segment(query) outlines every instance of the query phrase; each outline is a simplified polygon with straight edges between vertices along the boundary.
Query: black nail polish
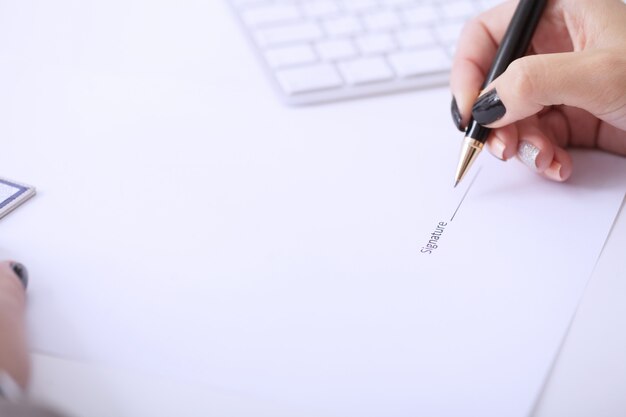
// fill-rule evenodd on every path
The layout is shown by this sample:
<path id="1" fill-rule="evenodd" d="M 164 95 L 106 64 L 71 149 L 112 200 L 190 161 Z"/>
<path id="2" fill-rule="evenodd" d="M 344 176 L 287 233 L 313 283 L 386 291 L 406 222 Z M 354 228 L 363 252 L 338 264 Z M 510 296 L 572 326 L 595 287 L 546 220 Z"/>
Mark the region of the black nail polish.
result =
<path id="1" fill-rule="evenodd" d="M 482 95 L 474 105 L 472 109 L 472 116 L 480 125 L 488 125 L 502 118 L 506 112 L 506 108 L 500 99 L 495 89 L 493 89 Z"/>
<path id="2" fill-rule="evenodd" d="M 20 263 L 12 262 L 11 267 L 15 274 L 17 275 L 21 282 L 24 288 L 26 289 L 28 285 L 28 272 L 25 266 Z"/>
<path id="3" fill-rule="evenodd" d="M 462 126 L 462 117 L 459 110 L 456 99 L 453 95 L 453 97 L 451 103 L 451 113 L 453 121 L 455 125 L 459 131 L 464 132 L 464 130 Z"/>

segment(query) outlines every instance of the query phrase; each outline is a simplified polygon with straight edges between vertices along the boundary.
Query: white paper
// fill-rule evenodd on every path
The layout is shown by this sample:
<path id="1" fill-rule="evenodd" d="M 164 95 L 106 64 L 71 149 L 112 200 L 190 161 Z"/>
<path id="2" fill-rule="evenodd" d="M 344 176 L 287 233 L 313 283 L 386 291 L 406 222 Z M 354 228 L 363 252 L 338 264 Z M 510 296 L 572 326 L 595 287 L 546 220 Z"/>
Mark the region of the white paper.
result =
<path id="1" fill-rule="evenodd" d="M 613 156 L 587 152 L 576 154 L 576 174 L 568 184 L 555 184 L 539 178 L 514 161 L 506 165 L 486 157 L 482 168 L 472 171 L 465 186 L 477 175 L 453 220 L 449 221 L 466 190 L 428 189 L 415 182 L 422 195 L 408 197 L 408 182 L 381 199 L 348 170 L 336 182 L 353 181 L 349 187 L 320 184 L 313 178 L 305 188 L 302 177 L 285 179 L 290 191 L 277 193 L 271 185 L 258 194 L 233 188 L 231 197 L 200 199 L 223 209 L 217 222 L 201 215 L 188 224 L 172 218 L 169 224 L 153 224 L 153 235 L 128 223 L 116 229 L 119 235 L 112 252 L 82 260 L 91 270 L 74 271 L 68 262 L 68 274 L 86 279 L 52 291 L 53 282 L 42 283 L 31 299 L 32 340 L 37 350 L 73 358 L 95 360 L 169 374 L 298 408 L 322 416 L 348 415 L 381 416 L 528 415 L 550 367 L 623 197 L 624 160 Z M 447 223 L 432 254 L 419 253 L 439 223 Z"/>

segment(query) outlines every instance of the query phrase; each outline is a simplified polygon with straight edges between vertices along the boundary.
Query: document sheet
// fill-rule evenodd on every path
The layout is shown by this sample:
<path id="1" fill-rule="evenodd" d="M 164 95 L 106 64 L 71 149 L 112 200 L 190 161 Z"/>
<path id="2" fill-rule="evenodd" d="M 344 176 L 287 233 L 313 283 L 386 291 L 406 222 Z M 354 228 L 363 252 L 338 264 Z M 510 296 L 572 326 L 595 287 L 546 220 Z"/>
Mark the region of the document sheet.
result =
<path id="1" fill-rule="evenodd" d="M 105 255 L 84 251 L 80 265 L 91 268 L 67 272 L 76 279 L 43 277 L 31 300 L 32 341 L 37 351 L 179 377 L 291 406 L 295 410 L 319 416 L 526 416 L 530 412 L 552 363 L 623 198 L 626 173 L 624 159 L 588 151 L 575 154 L 576 173 L 568 184 L 555 184 L 532 174 L 518 162 L 502 163 L 486 156 L 458 189 L 409 186 L 412 181 L 376 183 L 375 174 L 364 179 L 343 170 L 344 178 L 307 178 L 305 168 L 275 185 L 226 189 L 209 183 L 202 197 L 187 197 L 185 203 L 202 206 L 187 223 L 173 215 L 168 222 L 141 223 L 138 213 L 126 218 L 121 208 L 116 215 L 121 223 L 108 238 L 115 247 Z M 107 239 L 107 234 L 98 236 L 74 230 L 75 235 Z"/>

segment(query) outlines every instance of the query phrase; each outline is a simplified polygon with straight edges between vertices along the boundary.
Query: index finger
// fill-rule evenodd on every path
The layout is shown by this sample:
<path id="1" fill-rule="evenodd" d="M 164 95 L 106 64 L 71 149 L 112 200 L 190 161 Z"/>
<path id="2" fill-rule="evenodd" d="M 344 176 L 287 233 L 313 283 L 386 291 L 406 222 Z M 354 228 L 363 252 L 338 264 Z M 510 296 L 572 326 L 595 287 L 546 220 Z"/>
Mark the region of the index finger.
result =
<path id="1" fill-rule="evenodd" d="M 450 77 L 450 84 L 452 93 L 462 117 L 462 126 L 467 126 L 471 113 L 471 109 L 480 92 L 483 83 L 497 51 L 498 46 L 505 33 L 518 2 L 517 0 L 509 0 L 483 13 L 467 22 L 461 33 L 456 50 Z"/>

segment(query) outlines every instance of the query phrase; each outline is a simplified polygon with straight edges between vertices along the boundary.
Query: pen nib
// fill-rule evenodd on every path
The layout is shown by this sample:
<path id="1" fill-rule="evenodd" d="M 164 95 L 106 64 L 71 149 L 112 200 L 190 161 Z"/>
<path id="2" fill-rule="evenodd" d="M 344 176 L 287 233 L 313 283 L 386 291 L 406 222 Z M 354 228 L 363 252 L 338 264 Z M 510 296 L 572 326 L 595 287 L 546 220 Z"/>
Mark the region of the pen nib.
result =
<path id="1" fill-rule="evenodd" d="M 482 149 L 483 147 L 483 143 L 470 137 L 466 137 L 463 142 L 460 160 L 457 169 L 455 177 L 455 188 L 457 184 L 458 185 Z"/>
<path id="2" fill-rule="evenodd" d="M 456 188 L 460 181 L 461 180 L 456 180 L 454 186 L 454 188 Z"/>

